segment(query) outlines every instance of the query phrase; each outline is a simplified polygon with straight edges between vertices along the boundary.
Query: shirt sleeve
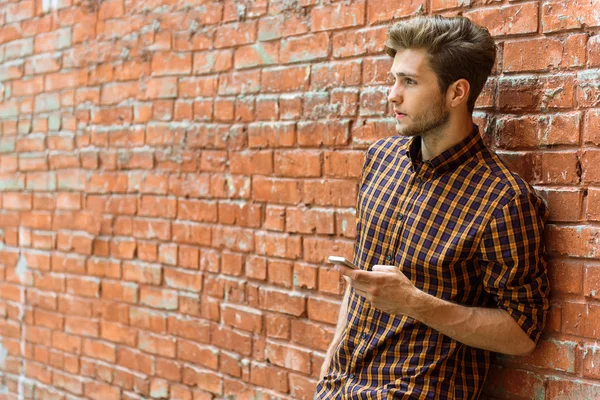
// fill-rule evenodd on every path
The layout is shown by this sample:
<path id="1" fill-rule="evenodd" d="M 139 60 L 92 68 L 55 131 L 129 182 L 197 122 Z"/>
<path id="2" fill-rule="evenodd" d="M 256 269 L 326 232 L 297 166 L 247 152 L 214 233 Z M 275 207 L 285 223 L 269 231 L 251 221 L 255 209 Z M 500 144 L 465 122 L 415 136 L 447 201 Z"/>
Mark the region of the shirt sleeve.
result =
<path id="1" fill-rule="evenodd" d="M 546 206 L 541 198 L 530 193 L 518 195 L 495 213 L 484 233 L 479 250 L 479 256 L 484 290 L 490 294 L 500 308 L 508 312 L 511 316 L 536 344 L 539 339 L 545 325 L 548 306 L 549 287 L 543 237 L 544 225 L 548 214 Z"/>

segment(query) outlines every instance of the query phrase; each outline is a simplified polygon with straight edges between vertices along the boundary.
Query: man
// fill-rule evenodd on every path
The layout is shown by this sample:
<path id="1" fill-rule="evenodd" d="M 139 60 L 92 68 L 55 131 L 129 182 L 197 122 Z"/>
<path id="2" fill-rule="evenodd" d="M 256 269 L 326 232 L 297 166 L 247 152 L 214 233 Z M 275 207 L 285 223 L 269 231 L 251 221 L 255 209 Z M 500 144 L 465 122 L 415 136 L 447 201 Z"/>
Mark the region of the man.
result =
<path id="1" fill-rule="evenodd" d="M 495 44 L 488 31 L 461 17 L 445 18 L 437 16 L 416 18 L 396 24 L 389 29 L 386 51 L 394 59 L 391 72 L 395 80 L 388 97 L 394 108 L 398 136 L 381 139 L 368 149 L 361 180 L 357 209 L 357 233 L 354 260 L 359 269 L 338 267 L 348 283 L 342 304 L 337 329 L 323 365 L 315 399 L 478 399 L 489 367 L 490 351 L 523 356 L 534 349 L 545 323 L 549 291 L 542 234 L 548 213 L 544 203 L 531 186 L 509 170 L 495 154 L 486 148 L 471 118 L 475 103 L 495 63 Z"/>

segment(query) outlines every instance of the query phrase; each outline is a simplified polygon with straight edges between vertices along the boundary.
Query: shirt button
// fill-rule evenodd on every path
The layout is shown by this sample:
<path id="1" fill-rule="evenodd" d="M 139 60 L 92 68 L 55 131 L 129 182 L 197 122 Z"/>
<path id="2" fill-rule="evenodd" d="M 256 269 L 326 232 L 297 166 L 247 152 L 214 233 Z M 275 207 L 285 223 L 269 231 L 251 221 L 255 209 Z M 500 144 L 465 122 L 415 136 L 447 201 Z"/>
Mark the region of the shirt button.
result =
<path id="1" fill-rule="evenodd" d="M 366 338 L 366 334 L 364 332 L 362 333 L 361 333 L 360 337 L 361 339 L 365 339 Z"/>
<path id="2" fill-rule="evenodd" d="M 354 379 L 355 375 L 354 374 L 350 374 L 349 377 L 350 379 Z"/>
<path id="3" fill-rule="evenodd" d="M 404 216 L 401 214 L 398 215 L 398 220 L 401 221 L 402 221 Z"/>
<path id="4" fill-rule="evenodd" d="M 386 261 L 391 261 L 392 260 L 392 256 L 388 254 L 386 258 L 388 260 Z"/>

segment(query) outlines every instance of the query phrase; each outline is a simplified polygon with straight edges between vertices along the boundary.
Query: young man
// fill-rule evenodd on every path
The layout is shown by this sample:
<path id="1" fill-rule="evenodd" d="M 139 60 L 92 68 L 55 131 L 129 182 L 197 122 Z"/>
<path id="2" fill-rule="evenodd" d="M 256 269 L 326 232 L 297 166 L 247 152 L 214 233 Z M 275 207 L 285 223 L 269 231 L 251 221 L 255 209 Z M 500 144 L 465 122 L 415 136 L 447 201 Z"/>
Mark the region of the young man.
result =
<path id="1" fill-rule="evenodd" d="M 387 97 L 394 109 L 398 135 L 375 142 L 368 150 L 361 180 L 357 210 L 357 233 L 354 261 L 359 270 L 338 267 L 349 283 L 342 304 L 336 333 L 323 365 L 315 399 L 478 399 L 489 367 L 490 351 L 523 356 L 534 349 L 545 323 L 549 291 L 542 234 L 548 213 L 544 203 L 531 186 L 509 170 L 495 154 L 486 148 L 472 119 L 473 106 L 495 63 L 495 44 L 488 31 L 461 17 L 445 18 L 437 16 L 416 18 L 395 24 L 389 31 L 385 50 L 394 59 L 391 71 L 396 80 Z"/>

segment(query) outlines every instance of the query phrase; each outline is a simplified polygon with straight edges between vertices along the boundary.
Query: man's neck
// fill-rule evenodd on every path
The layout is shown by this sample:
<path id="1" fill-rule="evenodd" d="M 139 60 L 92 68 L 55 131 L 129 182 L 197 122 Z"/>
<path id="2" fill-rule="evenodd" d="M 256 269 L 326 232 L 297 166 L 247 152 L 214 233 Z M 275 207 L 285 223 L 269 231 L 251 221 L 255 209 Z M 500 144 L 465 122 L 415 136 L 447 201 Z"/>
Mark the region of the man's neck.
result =
<path id="1" fill-rule="evenodd" d="M 469 136 L 473 130 L 473 120 L 470 118 L 459 123 L 452 123 L 451 120 L 445 128 L 437 132 L 432 132 L 425 135 L 421 136 L 421 146 L 422 160 L 426 161 L 436 157 L 447 150 L 459 143 Z"/>

